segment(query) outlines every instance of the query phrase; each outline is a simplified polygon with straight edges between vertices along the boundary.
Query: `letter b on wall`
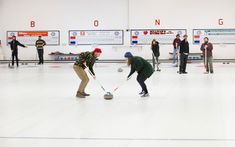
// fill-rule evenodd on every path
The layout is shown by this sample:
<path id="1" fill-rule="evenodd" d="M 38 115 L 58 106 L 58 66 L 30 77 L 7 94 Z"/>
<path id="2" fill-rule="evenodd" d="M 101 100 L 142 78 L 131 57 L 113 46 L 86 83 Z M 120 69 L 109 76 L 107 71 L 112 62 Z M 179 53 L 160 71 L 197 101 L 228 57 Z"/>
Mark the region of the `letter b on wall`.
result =
<path id="1" fill-rule="evenodd" d="M 35 27 L 36 24 L 35 21 L 30 21 L 30 27 Z"/>

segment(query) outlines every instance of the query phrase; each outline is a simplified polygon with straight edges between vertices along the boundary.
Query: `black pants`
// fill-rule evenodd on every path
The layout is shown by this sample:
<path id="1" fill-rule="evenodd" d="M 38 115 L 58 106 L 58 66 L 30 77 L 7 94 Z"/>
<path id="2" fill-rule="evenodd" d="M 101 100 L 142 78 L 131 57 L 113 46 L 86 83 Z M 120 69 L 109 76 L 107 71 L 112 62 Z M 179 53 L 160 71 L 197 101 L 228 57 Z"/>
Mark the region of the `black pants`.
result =
<path id="1" fill-rule="evenodd" d="M 180 56 L 180 63 L 179 72 L 182 73 L 186 72 L 186 68 L 188 57 L 189 56 L 182 53 Z"/>
<path id="2" fill-rule="evenodd" d="M 14 66 L 14 57 L 16 60 L 17 68 L 19 65 L 18 52 L 17 51 L 13 51 L 12 54 L 12 66 Z"/>
<path id="3" fill-rule="evenodd" d="M 140 85 L 142 89 L 142 91 L 145 91 L 143 92 L 148 93 L 147 87 L 145 83 L 145 82 L 147 78 L 142 74 L 138 74 L 137 76 L 137 80 Z"/>
<path id="4" fill-rule="evenodd" d="M 44 55 L 44 50 L 42 49 L 37 49 L 38 53 L 39 60 L 39 64 L 43 64 L 44 62 L 43 53 Z"/>
<path id="5" fill-rule="evenodd" d="M 159 70 L 159 54 L 154 54 L 153 52 L 152 56 L 153 68 L 155 71 L 155 64 L 157 64 L 157 70 Z"/>

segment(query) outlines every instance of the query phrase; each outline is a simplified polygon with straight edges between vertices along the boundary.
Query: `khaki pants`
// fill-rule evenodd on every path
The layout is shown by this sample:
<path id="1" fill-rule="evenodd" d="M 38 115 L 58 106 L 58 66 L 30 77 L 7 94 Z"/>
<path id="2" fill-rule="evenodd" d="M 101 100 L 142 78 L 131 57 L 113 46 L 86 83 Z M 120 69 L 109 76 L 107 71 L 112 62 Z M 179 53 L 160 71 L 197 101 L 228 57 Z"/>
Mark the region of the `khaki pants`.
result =
<path id="1" fill-rule="evenodd" d="M 205 56 L 203 60 L 204 60 L 204 65 L 205 65 L 206 69 L 207 72 L 210 72 L 213 73 L 213 57 L 207 57 L 207 59 L 205 59 Z M 207 60 L 207 61 L 206 61 Z"/>
<path id="2" fill-rule="evenodd" d="M 82 67 L 75 65 L 73 67 L 76 73 L 81 80 L 80 86 L 79 87 L 78 92 L 83 93 L 85 92 L 85 89 L 89 81 L 89 79 L 86 72 L 85 71 Z"/>

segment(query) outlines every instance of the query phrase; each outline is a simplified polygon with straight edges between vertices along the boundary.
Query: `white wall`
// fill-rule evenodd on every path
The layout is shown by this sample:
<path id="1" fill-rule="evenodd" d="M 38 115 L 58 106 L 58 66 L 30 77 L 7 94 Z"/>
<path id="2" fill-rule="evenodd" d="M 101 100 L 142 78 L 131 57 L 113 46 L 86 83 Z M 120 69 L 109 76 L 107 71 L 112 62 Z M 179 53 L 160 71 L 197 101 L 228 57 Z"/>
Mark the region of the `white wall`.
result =
<path id="1" fill-rule="evenodd" d="M 14 0 L 0 0 L 0 11 L 2 15 L 0 15 L 0 22 L 2 26 L 0 31 L 0 35 L 3 39 L 3 44 L 4 52 L 8 57 L 10 53 L 9 49 L 6 45 L 6 31 L 9 30 L 60 30 L 61 34 L 61 46 L 45 47 L 46 51 L 45 55 L 53 51 L 70 52 L 74 53 L 83 51 L 91 49 L 91 46 L 80 46 L 78 47 L 68 46 L 68 30 L 79 29 L 120 29 L 126 28 L 127 16 L 127 0 L 66 0 L 22 0 L 18 1 Z M 30 47 L 26 49 L 22 47 L 19 52 L 19 58 L 24 59 L 35 59 L 35 47 Z M 111 46 L 100 47 L 104 48 L 103 58 L 112 58 L 112 52 L 110 55 Z M 30 20 L 34 20 L 37 24 L 35 28 L 30 28 L 29 25 Z M 93 21 L 97 18 L 100 22 L 100 26 L 96 28 L 93 25 Z M 46 58 L 50 58 L 47 55 Z"/>
<path id="2" fill-rule="evenodd" d="M 197 28 L 201 29 L 206 28 L 235 28 L 235 0 L 162 0 L 164 1 L 158 0 L 130 0 L 130 28 L 164 28 L 162 29 L 170 28 L 184 28 L 188 30 L 189 39 L 190 43 L 190 52 L 199 52 L 199 46 L 195 45 L 192 45 L 192 30 Z M 228 45 L 224 46 L 214 45 L 214 58 L 235 58 L 235 45 Z M 161 46 L 161 58 L 167 57 L 169 52 L 172 51 L 172 46 Z M 161 19 L 161 26 L 154 26 L 154 19 L 158 19 L 156 18 Z M 218 25 L 218 18 L 223 18 L 225 22 L 223 26 Z"/>
<path id="3" fill-rule="evenodd" d="M 128 0 L 114 0 L 39 0 L 22 0 L 18 1 L 14 0 L 0 0 L 0 38 L 2 38 L 3 52 L 9 59 L 10 50 L 6 45 L 6 30 L 60 30 L 61 34 L 61 46 L 46 47 L 46 58 L 49 59 L 48 53 L 55 51 L 68 52 L 76 53 L 81 51 L 90 50 L 92 46 L 80 46 L 78 47 L 68 46 L 68 30 L 79 29 L 124 29 L 133 28 L 184 28 L 188 29 L 189 41 L 192 42 L 192 29 L 199 28 L 235 28 L 235 13 L 234 9 L 235 5 L 235 0 L 196 0 L 180 0 L 176 1 L 170 0 Z M 235 58 L 235 45 L 218 46 L 215 46 L 214 57 L 217 58 Z M 117 51 L 110 46 L 100 46 L 103 50 L 103 54 L 101 58 L 106 59 L 121 59 L 126 49 Z M 35 59 L 35 47 L 30 47 L 26 49 L 22 48 L 20 51 L 19 55 L 21 59 Z M 161 58 L 168 58 L 168 53 L 172 50 L 172 46 L 163 45 L 165 46 L 161 46 Z M 145 46 L 142 51 L 136 51 L 135 54 L 141 55 L 149 59 L 151 54 L 149 46 Z M 190 44 L 191 52 L 199 52 L 198 46 Z M 129 32 L 125 32 L 125 46 L 129 45 Z M 97 28 L 93 27 L 93 22 L 96 18 L 100 21 L 100 26 Z M 36 21 L 36 27 L 32 29 L 29 26 L 30 19 Z M 158 18 L 161 19 L 161 26 L 154 26 L 154 20 Z M 223 18 L 225 22 L 224 26 L 219 26 L 217 22 L 219 18 Z"/>

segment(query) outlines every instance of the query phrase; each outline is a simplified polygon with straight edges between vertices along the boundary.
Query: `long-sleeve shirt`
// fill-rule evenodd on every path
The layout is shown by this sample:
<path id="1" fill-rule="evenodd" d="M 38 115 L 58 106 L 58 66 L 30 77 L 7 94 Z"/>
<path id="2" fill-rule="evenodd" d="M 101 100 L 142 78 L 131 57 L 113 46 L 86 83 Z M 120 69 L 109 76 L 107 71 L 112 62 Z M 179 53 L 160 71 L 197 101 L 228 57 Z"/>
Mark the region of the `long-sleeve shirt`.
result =
<path id="1" fill-rule="evenodd" d="M 152 50 L 155 56 L 158 57 L 160 56 L 159 46 L 159 42 L 156 42 L 156 44 L 152 44 L 151 47 Z"/>
<path id="2" fill-rule="evenodd" d="M 179 38 L 175 38 L 173 42 L 173 45 L 174 49 L 178 48 L 180 45 L 181 40 Z"/>
<path id="3" fill-rule="evenodd" d="M 180 47 L 180 53 L 183 54 L 189 54 L 189 45 L 188 41 L 184 40 L 182 42 L 181 40 Z"/>
<path id="4" fill-rule="evenodd" d="M 207 57 L 211 57 L 213 54 L 212 53 L 213 47 L 212 43 L 208 42 L 209 43 L 204 43 L 200 46 L 202 47 L 200 48 L 203 53 L 203 57 L 204 55 L 205 57 L 205 47 L 207 52 L 206 53 L 207 53 Z"/>
<path id="5" fill-rule="evenodd" d="M 43 48 L 46 44 L 46 42 L 44 40 L 40 39 L 38 39 L 35 44 L 36 48 L 39 49 L 43 49 Z"/>
<path id="6" fill-rule="evenodd" d="M 75 65 L 77 65 L 83 68 L 84 70 L 86 67 L 87 66 L 94 76 L 95 74 L 93 68 L 93 66 L 97 59 L 94 55 L 94 52 L 82 52 L 81 54 L 80 52 L 78 59 L 75 63 Z M 86 66 L 84 64 L 85 62 Z"/>
<path id="7" fill-rule="evenodd" d="M 141 57 L 135 56 L 131 58 L 132 62 L 131 60 L 131 68 L 130 72 L 128 76 L 129 77 L 135 72 L 139 73 L 137 74 L 142 74 L 146 79 L 150 77 L 153 73 L 154 71 L 151 64 L 146 60 Z"/>
<path id="8" fill-rule="evenodd" d="M 17 52 L 18 50 L 18 46 L 24 47 L 26 46 L 20 43 L 20 42 L 16 40 L 11 40 L 13 41 L 9 42 L 11 50 Z"/>

